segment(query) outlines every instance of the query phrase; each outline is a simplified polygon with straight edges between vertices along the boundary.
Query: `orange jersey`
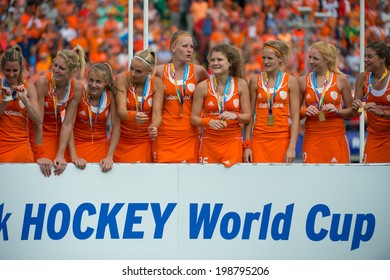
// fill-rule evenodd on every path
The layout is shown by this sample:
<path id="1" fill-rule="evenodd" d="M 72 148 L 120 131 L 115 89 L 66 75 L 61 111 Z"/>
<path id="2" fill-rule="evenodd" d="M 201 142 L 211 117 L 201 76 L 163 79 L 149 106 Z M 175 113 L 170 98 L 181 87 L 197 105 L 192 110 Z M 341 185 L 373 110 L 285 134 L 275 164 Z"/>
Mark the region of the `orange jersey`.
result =
<path id="1" fill-rule="evenodd" d="M 2 115 L 0 115 L 0 162 L 13 163 L 11 162 L 24 163 L 29 163 L 33 162 L 33 156 L 29 140 L 27 110 L 23 102 L 19 99 L 9 101 Z M 5 79 L 1 78 L 1 84 L 2 86 Z M 27 86 L 27 81 L 24 85 L 25 89 Z"/>
<path id="2" fill-rule="evenodd" d="M 195 76 L 195 68 L 193 64 L 189 64 L 187 76 L 185 80 L 185 88 L 183 80 L 176 80 L 171 76 L 170 69 L 170 64 L 165 64 L 162 79 L 164 86 L 164 101 L 162 113 L 162 121 L 158 131 L 158 135 L 154 144 L 154 160 L 158 162 L 191 162 L 193 163 L 198 162 L 199 146 L 199 129 L 191 125 L 190 118 L 194 91 L 197 83 Z M 181 95 L 184 95 L 183 102 L 183 106 L 181 106 L 176 87 L 176 83 Z"/>
<path id="3" fill-rule="evenodd" d="M 305 128 L 302 152 L 303 150 L 303 159 L 304 163 L 350 163 L 349 152 L 349 147 L 346 136 L 344 120 L 343 118 L 335 113 L 325 112 L 325 121 L 320 121 L 318 116 L 307 116 L 305 122 Z M 304 97 L 304 103 L 306 107 L 312 106 L 318 106 L 321 96 L 325 90 L 325 92 L 323 104 L 331 103 L 337 108 L 342 108 L 342 94 L 337 85 L 337 73 L 332 72 L 329 78 L 329 82 L 325 87 L 317 88 L 318 96 L 316 93 L 312 73 L 306 74 L 306 83 Z"/>
<path id="4" fill-rule="evenodd" d="M 252 144 L 253 162 L 284 162 L 284 158 L 289 144 L 290 133 L 289 112 L 290 95 L 288 87 L 289 73 L 282 73 L 279 84 L 276 89 L 276 94 L 275 92 L 275 88 L 267 88 L 265 78 L 265 74 L 263 73 L 258 75 L 255 118 L 252 139 Z M 268 125 L 268 116 L 272 114 L 268 107 L 268 94 L 272 100 L 272 107 L 273 125 Z"/>
<path id="5" fill-rule="evenodd" d="M 390 119 L 386 119 L 371 112 L 367 112 L 367 116 L 368 128 L 367 126 L 368 135 L 366 141 L 364 155 L 364 162 L 370 163 L 377 162 L 390 162 Z M 387 76 L 387 82 L 385 87 L 381 90 L 377 90 L 373 89 L 368 95 L 366 102 L 374 102 L 383 110 L 390 110 L 390 78 Z M 366 73 L 366 79 L 363 90 L 365 96 L 369 91 L 369 81 L 371 73 Z"/>
<path id="6" fill-rule="evenodd" d="M 325 112 L 325 121 L 319 121 L 319 116 L 310 116 L 306 117 L 305 124 L 305 135 L 312 134 L 325 136 L 332 135 L 345 135 L 345 126 L 343 118 L 335 113 Z M 342 108 L 342 94 L 337 85 L 337 73 L 332 72 L 330 76 L 330 81 L 325 88 L 325 94 L 323 104 L 331 103 L 337 108 Z M 306 83 L 304 97 L 304 103 L 307 108 L 311 105 L 318 106 L 324 87 L 318 88 L 318 96 L 316 95 L 315 88 L 313 82 L 312 74 L 310 73 L 306 75 Z"/>
<path id="7" fill-rule="evenodd" d="M 237 163 L 242 162 L 242 144 L 241 129 L 238 120 L 228 120 L 226 129 L 216 130 L 209 127 L 206 127 L 203 132 L 200 151 L 200 162 L 207 163 L 222 163 L 226 166 L 229 167 Z M 222 111 L 241 112 L 240 101 L 240 97 L 237 78 L 231 79 L 229 86 L 230 90 L 227 92 L 226 97 L 220 95 L 216 90 L 212 78 L 207 79 L 207 94 L 204 100 L 203 106 L 204 112 L 204 117 L 217 120 Z"/>
<path id="8" fill-rule="evenodd" d="M 56 99 L 55 92 L 52 85 L 52 73 L 50 72 L 45 74 L 48 80 L 48 93 L 45 97 L 44 102 L 44 109 L 43 132 L 44 157 L 51 159 L 55 158 L 59 145 L 60 134 L 62 121 L 62 117 L 61 115 L 65 110 L 67 105 L 73 97 L 74 91 L 74 81 L 73 79 L 69 82 L 68 87 L 63 100 L 59 101 L 57 99 L 57 104 L 56 109 L 54 104 Z"/>
<path id="9" fill-rule="evenodd" d="M 128 111 L 140 111 L 146 114 L 149 118 L 147 122 L 143 124 L 139 124 L 134 121 L 129 121 L 121 120 L 120 131 L 121 129 L 120 137 L 114 156 L 114 162 L 132 162 L 130 163 L 141 162 L 143 163 L 152 161 L 152 141 L 148 132 L 148 128 L 151 124 L 154 86 L 154 77 L 149 75 L 148 81 L 144 86 L 144 91 L 139 96 L 130 86 L 127 92 L 126 105 Z M 130 72 L 126 72 L 129 79 L 130 79 Z"/>
<path id="10" fill-rule="evenodd" d="M 101 96 L 98 107 L 89 106 L 87 95 L 87 90 L 83 90 L 83 95 L 78 107 L 76 118 L 73 130 L 74 136 L 74 143 L 78 157 L 84 158 L 88 162 L 98 162 L 106 157 L 108 150 L 107 124 L 110 114 L 111 96 L 109 92 L 104 91 Z"/>

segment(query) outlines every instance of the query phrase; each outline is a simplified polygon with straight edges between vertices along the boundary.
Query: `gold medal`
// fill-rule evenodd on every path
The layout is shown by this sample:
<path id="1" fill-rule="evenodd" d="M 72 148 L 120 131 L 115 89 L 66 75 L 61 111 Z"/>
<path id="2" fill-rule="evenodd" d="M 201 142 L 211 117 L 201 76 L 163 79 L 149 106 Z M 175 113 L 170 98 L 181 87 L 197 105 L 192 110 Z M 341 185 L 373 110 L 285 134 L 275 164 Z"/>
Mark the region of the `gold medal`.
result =
<path id="1" fill-rule="evenodd" d="M 320 111 L 318 117 L 319 115 L 319 121 L 322 121 L 320 122 L 325 121 L 325 115 L 323 111 Z"/>
<path id="2" fill-rule="evenodd" d="M 358 109 L 358 112 L 361 113 L 364 111 L 364 107 L 366 102 L 362 102 L 362 106 Z"/>
<path id="3" fill-rule="evenodd" d="M 272 115 L 268 115 L 268 123 L 267 121 L 268 125 L 269 126 L 273 126 L 274 124 L 274 116 Z"/>

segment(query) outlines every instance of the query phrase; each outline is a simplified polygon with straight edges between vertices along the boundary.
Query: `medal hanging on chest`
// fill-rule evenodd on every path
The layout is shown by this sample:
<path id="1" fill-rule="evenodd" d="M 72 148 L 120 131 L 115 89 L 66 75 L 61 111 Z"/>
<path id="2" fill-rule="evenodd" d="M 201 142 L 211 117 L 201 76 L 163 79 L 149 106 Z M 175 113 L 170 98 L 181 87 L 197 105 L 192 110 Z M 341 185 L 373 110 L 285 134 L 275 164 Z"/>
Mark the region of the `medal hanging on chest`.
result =
<path id="1" fill-rule="evenodd" d="M 175 84 L 177 98 L 180 104 L 180 118 L 184 117 L 183 116 L 183 111 L 184 101 L 186 94 L 186 84 L 188 76 L 188 64 L 185 65 L 184 69 L 183 80 L 182 91 L 180 91 L 180 88 L 179 88 L 175 70 L 174 65 L 175 64 L 171 63 L 171 69 L 173 76 L 173 77 Z"/>
<path id="2" fill-rule="evenodd" d="M 371 71 L 369 78 L 368 90 L 367 94 L 364 95 L 362 99 L 362 105 L 358 110 L 360 113 L 364 111 L 364 106 L 366 103 L 368 97 L 372 91 L 374 86 L 376 86 L 387 76 L 388 72 L 387 68 L 384 73 L 383 73 L 381 77 L 373 87 L 372 83 L 373 85 L 373 74 Z"/>
<path id="3" fill-rule="evenodd" d="M 329 74 L 330 76 L 329 70 L 327 70 L 324 83 L 323 85 L 323 89 L 321 94 L 319 93 L 318 88 L 316 73 L 314 72 L 312 72 L 312 80 L 318 105 L 319 114 L 318 115 L 319 121 L 322 122 L 326 120 L 324 111 L 321 110 L 324 103 L 325 94 L 326 94 L 327 87 L 329 80 Z"/>
<path id="4" fill-rule="evenodd" d="M 267 105 L 268 109 L 267 124 L 269 126 L 273 126 L 274 124 L 273 104 L 274 104 L 276 98 L 277 92 L 278 89 L 281 83 L 282 73 L 279 69 L 277 77 L 275 82 L 274 91 L 273 93 L 270 92 L 269 85 L 269 80 L 268 75 L 265 71 L 264 74 L 265 85 L 267 89 Z"/>

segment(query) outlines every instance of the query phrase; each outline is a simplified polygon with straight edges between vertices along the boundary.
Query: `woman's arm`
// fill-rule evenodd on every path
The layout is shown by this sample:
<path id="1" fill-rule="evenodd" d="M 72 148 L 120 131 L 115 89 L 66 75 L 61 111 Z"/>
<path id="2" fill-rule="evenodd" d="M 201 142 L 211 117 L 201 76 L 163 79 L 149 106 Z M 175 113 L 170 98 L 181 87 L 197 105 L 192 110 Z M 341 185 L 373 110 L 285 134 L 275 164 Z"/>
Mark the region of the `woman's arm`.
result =
<path id="1" fill-rule="evenodd" d="M 66 167 L 67 163 L 64 157 L 65 151 L 67 146 L 69 142 L 69 139 L 71 135 L 73 130 L 73 126 L 76 118 L 76 114 L 79 103 L 81 99 L 83 88 L 80 81 L 74 80 L 74 93 L 73 97 L 69 102 L 66 108 L 66 112 L 64 120 L 61 127 L 60 135 L 59 146 L 54 164 L 54 174 L 58 175 L 62 174 Z"/>
<path id="2" fill-rule="evenodd" d="M 163 83 L 161 79 L 157 77 L 154 77 L 154 91 L 153 98 L 152 115 L 152 119 L 151 124 L 149 128 L 149 133 L 153 141 L 157 136 L 157 132 L 162 120 L 162 111 L 164 99 L 164 90 Z"/>
<path id="3" fill-rule="evenodd" d="M 111 127 L 111 135 L 109 148 L 106 157 L 100 161 L 100 165 L 102 169 L 103 172 L 107 172 L 111 170 L 113 166 L 113 158 L 120 136 L 120 120 L 117 113 L 115 98 L 112 98 L 111 101 L 110 109 Z"/>
<path id="4" fill-rule="evenodd" d="M 290 75 L 289 78 L 288 84 L 290 96 L 290 108 L 291 126 L 290 139 L 288 148 L 286 153 L 285 160 L 286 163 L 290 163 L 294 162 L 296 155 L 296 145 L 299 131 L 300 121 L 300 113 L 301 101 L 299 88 L 298 81 L 295 77 Z"/>
<path id="5" fill-rule="evenodd" d="M 253 162 L 252 145 L 252 133 L 254 122 L 254 116 L 256 111 L 257 91 L 257 80 L 258 76 L 256 75 L 256 76 L 251 78 L 249 84 L 249 93 L 250 99 L 251 117 L 250 122 L 245 124 L 244 127 L 244 135 L 243 150 L 244 148 L 243 154 L 243 158 L 244 162 L 248 163 Z"/>

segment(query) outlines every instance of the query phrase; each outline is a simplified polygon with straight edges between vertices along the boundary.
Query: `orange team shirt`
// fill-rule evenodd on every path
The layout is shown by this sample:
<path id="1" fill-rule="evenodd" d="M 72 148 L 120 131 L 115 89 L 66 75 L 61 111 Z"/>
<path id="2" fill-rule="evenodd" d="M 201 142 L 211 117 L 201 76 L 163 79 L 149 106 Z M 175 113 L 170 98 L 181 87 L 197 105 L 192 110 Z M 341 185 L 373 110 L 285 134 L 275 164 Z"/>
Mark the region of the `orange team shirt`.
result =
<path id="1" fill-rule="evenodd" d="M 73 130 L 74 134 L 74 143 L 78 157 L 84 158 L 88 162 L 98 162 L 106 157 L 108 150 L 107 124 L 110 114 L 111 96 L 109 92 L 104 91 L 101 96 L 98 107 L 89 106 L 87 95 L 87 85 L 85 84 L 82 98 L 79 104 L 76 116 L 76 118 Z"/>
<path id="2" fill-rule="evenodd" d="M 325 121 L 319 121 L 318 115 L 312 116 L 307 116 L 305 122 L 305 135 L 328 136 L 340 136 L 345 135 L 345 126 L 343 118 L 339 116 L 335 113 L 325 112 Z M 337 73 L 332 72 L 330 77 L 330 81 L 326 87 L 326 90 L 323 104 L 331 103 L 337 108 L 341 108 L 342 98 L 342 94 L 337 85 Z M 304 98 L 304 103 L 307 108 L 311 105 L 317 106 L 323 90 L 323 85 L 317 85 L 321 87 L 318 90 L 319 94 L 318 98 L 315 91 L 312 77 L 312 73 L 306 74 L 306 82 Z"/>
<path id="3" fill-rule="evenodd" d="M 174 78 L 170 75 L 170 64 L 164 64 L 164 72 L 162 78 L 164 85 L 164 103 L 162 113 L 162 122 L 159 131 L 159 135 L 164 136 L 194 136 L 199 135 L 199 130 L 191 125 L 190 120 L 193 97 L 194 90 L 197 83 L 195 77 L 194 64 L 189 64 L 188 77 L 186 80 L 186 84 L 185 95 L 183 105 L 183 113 L 181 118 L 180 114 L 181 108 L 180 102 L 178 99 Z M 177 83 L 180 92 L 183 93 L 183 80 L 178 80 Z"/>
<path id="4" fill-rule="evenodd" d="M 183 80 L 175 80 L 171 75 L 170 68 L 172 64 L 165 64 L 162 79 L 164 86 L 164 102 L 162 112 L 162 120 L 157 137 L 154 143 L 154 161 L 159 162 L 181 162 L 194 163 L 198 162 L 199 152 L 199 128 L 192 126 L 190 122 L 191 111 L 194 91 L 197 83 L 195 76 L 195 69 L 194 64 L 188 64 L 188 71 L 185 88 L 183 92 Z M 182 113 L 181 117 L 181 105 L 177 95 L 176 81 L 180 94 L 184 94 Z"/>
<path id="5" fill-rule="evenodd" d="M 282 73 L 280 84 L 277 89 L 276 95 L 274 94 L 275 88 L 269 88 L 269 91 L 274 97 L 272 108 L 272 113 L 274 117 L 274 126 L 268 126 L 268 116 L 269 112 L 268 107 L 267 94 L 268 90 L 264 80 L 264 72 L 258 75 L 256 107 L 256 117 L 253 132 L 253 139 L 258 138 L 256 137 L 273 139 L 276 138 L 289 138 L 290 136 L 289 111 L 290 95 L 288 87 L 289 73 Z"/>
<path id="6" fill-rule="evenodd" d="M 376 162 L 390 162 L 390 120 L 379 116 L 372 112 L 367 112 L 367 116 L 368 126 L 367 128 L 368 134 L 366 141 L 363 162 L 371 163 Z M 373 89 L 368 95 L 366 102 L 374 102 L 383 110 L 390 110 L 390 79 L 388 76 L 386 86 L 381 90 L 377 90 Z M 363 90 L 365 96 L 369 91 L 369 81 L 371 73 L 367 72 L 366 75 L 366 79 Z"/>
<path id="7" fill-rule="evenodd" d="M 136 101 L 138 104 L 138 111 L 144 112 L 149 118 L 147 122 L 143 124 L 139 124 L 134 121 L 127 121 L 121 120 L 120 131 L 120 138 L 115 152 L 114 159 L 115 162 L 152 162 L 152 141 L 148 132 L 148 127 L 150 126 L 152 118 L 152 111 L 154 87 L 154 76 L 148 76 L 148 82 L 145 86 L 145 96 L 143 99 L 144 92 L 140 95 L 136 94 L 131 87 L 127 90 L 126 105 L 128 111 L 137 111 Z M 127 71 L 128 78 L 130 79 L 130 72 Z"/>
<path id="8" fill-rule="evenodd" d="M 48 93 L 49 94 L 45 95 L 44 104 L 43 134 L 44 157 L 54 160 L 59 146 L 60 133 L 62 123 L 61 114 L 65 109 L 67 105 L 73 97 L 74 93 L 74 80 L 72 79 L 68 85 L 65 95 L 62 101 L 57 101 L 57 108 L 55 108 L 54 101 L 54 91 L 52 83 L 52 71 L 45 74 L 48 80 Z"/>
<path id="9" fill-rule="evenodd" d="M 23 102 L 19 99 L 9 101 L 4 113 L 0 117 L 0 157 L 0 162 L 5 162 L 9 163 L 13 162 L 22 163 L 29 163 L 33 162 L 33 155 L 29 141 L 29 136 L 27 122 L 27 110 Z M 5 79 L 1 77 L 1 85 L 4 84 Z M 27 89 L 27 82 L 23 85 Z"/>
<path id="10" fill-rule="evenodd" d="M 225 129 L 217 130 L 205 126 L 201 142 L 200 157 L 200 162 L 207 163 L 223 163 L 227 168 L 237 163 L 242 162 L 242 157 L 243 153 L 242 148 L 242 141 L 240 124 L 237 119 L 235 120 L 228 120 Z M 221 111 L 237 112 L 237 113 L 241 111 L 240 102 L 240 97 L 237 77 L 230 80 L 230 90 L 225 97 L 220 95 L 215 89 L 213 78 L 209 78 L 207 82 L 207 95 L 204 100 L 203 106 L 204 112 L 204 116 L 218 121 Z"/>

